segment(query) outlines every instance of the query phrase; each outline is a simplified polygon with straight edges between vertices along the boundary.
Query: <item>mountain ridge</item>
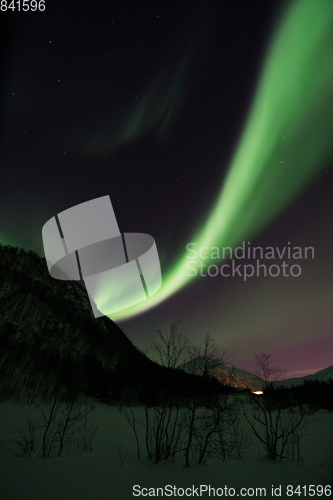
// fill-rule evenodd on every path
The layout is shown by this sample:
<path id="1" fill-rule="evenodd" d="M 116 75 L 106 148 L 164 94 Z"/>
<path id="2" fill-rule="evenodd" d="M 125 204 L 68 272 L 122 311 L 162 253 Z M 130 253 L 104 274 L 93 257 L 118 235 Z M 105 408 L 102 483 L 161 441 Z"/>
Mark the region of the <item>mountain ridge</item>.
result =
<path id="1" fill-rule="evenodd" d="M 251 391 L 263 390 L 265 383 L 265 381 L 257 375 L 245 370 L 234 367 L 229 367 L 222 364 L 218 364 L 209 372 L 223 384 L 229 384 L 236 388 L 243 389 L 249 388 Z M 322 381 L 324 382 L 333 380 L 333 365 L 319 371 L 312 375 L 275 381 L 271 381 L 274 387 L 288 387 L 302 385 L 306 381 Z M 191 373 L 200 373 L 200 358 L 195 359 L 183 364 L 178 368 Z"/>
<path id="2" fill-rule="evenodd" d="M 275 386 L 280 386 L 291 387 L 292 385 L 296 386 L 301 385 L 306 381 L 318 381 L 327 382 L 333 379 L 333 365 L 332 365 L 320 370 L 314 374 L 307 375 L 302 377 L 294 377 L 273 382 Z"/>

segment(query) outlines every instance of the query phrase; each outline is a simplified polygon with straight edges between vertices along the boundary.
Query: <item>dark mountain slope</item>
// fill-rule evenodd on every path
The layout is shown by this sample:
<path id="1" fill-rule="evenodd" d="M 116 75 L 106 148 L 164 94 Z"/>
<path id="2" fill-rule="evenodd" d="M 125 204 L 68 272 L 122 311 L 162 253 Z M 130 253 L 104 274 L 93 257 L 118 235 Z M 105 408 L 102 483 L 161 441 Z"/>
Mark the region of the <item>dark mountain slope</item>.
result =
<path id="1" fill-rule="evenodd" d="M 0 398 L 23 396 L 30 398 L 44 398 L 60 390 L 65 397 L 80 392 L 104 401 L 115 400 L 144 402 L 156 400 L 161 392 L 172 390 L 175 395 L 185 397 L 197 390 L 202 393 L 221 392 L 221 384 L 179 371 L 166 369 L 149 360 L 142 352 L 138 351 L 116 324 L 107 317 L 94 318 L 87 292 L 75 282 L 56 280 L 50 277 L 45 261 L 34 252 L 7 246 L 0 246 Z"/>
<path id="2" fill-rule="evenodd" d="M 36 394 L 46 394 L 56 386 L 78 387 L 96 396 L 107 397 L 112 395 L 111 376 L 120 360 L 122 366 L 133 364 L 147 363 L 147 358 L 136 349 L 116 324 L 106 317 L 95 319 L 92 313 L 90 302 L 86 292 L 76 282 L 55 280 L 49 276 L 45 261 L 34 252 L 7 246 L 0 246 L 0 344 L 1 354 L 0 371 L 2 395 L 29 389 Z"/>

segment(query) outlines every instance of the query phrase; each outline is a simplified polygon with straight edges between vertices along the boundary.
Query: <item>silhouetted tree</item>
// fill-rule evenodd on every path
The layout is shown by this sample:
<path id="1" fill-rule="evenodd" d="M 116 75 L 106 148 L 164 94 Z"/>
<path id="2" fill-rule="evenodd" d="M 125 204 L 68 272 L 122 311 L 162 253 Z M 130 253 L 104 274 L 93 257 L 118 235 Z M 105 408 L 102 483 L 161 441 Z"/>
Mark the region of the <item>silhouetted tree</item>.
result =
<path id="1" fill-rule="evenodd" d="M 170 368 L 176 368 L 187 361 L 189 356 L 189 341 L 184 333 L 179 332 L 179 327 L 181 320 L 170 324 L 170 330 L 166 331 L 161 329 L 155 329 L 152 343 L 149 350 L 153 353 L 159 363 L 163 366 Z"/>

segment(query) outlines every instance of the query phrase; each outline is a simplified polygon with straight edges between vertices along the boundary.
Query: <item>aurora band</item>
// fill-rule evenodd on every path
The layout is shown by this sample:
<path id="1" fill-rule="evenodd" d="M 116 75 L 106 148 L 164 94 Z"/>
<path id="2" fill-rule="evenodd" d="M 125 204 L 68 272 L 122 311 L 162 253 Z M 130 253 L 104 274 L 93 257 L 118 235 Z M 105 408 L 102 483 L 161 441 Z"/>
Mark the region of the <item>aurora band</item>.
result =
<path id="1" fill-rule="evenodd" d="M 218 197 L 209 212 L 206 221 L 195 233 L 191 239 L 201 247 L 224 246 L 236 246 L 240 241 L 252 239 L 283 211 L 325 167 L 328 161 L 333 155 L 333 48 L 333 1 L 296 0 L 288 4 L 280 19 L 268 49 L 250 111 Z M 186 276 L 186 252 L 184 252 L 169 270 L 162 269 L 163 284 L 160 290 L 148 300 L 112 315 L 113 321 L 131 317 L 157 305 L 189 283 L 193 278 Z M 108 292 L 101 289 L 100 294 Z"/>

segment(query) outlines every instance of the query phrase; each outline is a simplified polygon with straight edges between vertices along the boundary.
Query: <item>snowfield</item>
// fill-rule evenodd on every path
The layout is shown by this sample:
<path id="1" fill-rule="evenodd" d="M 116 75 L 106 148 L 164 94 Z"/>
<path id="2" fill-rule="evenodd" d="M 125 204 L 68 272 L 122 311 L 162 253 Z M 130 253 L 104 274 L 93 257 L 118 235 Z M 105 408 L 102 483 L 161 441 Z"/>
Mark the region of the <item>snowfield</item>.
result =
<path id="1" fill-rule="evenodd" d="M 191 467 L 186 468 L 183 457 L 178 457 L 174 463 L 161 463 L 154 465 L 148 459 L 145 447 L 143 430 L 139 429 L 142 459 L 138 461 L 134 434 L 125 417 L 114 407 L 98 405 L 90 416 L 90 422 L 97 427 L 92 453 L 47 459 L 22 457 L 18 445 L 13 442 L 20 439 L 19 432 L 24 430 L 27 417 L 41 423 L 39 411 L 32 406 L 23 406 L 3 402 L 0 406 L 0 447 L 0 500 L 112 500 L 158 496 L 170 498 L 200 496 L 200 485 L 202 485 L 202 498 L 213 497 L 215 487 L 215 497 L 243 496 L 272 498 L 272 489 L 281 486 L 281 496 L 276 489 L 274 498 L 305 498 L 303 487 L 301 495 L 287 495 L 287 486 L 292 485 L 294 489 L 298 486 L 321 485 L 331 485 L 333 477 L 333 413 L 321 410 L 310 417 L 310 422 L 304 430 L 301 445 L 302 461 L 298 462 L 272 462 L 265 458 L 263 449 L 252 435 L 252 442 L 241 459 L 230 459 L 225 462 L 214 459 L 203 465 L 198 465 L 193 458 Z M 135 415 L 143 420 L 143 408 L 135 408 Z M 203 490 L 211 487 L 210 493 Z M 329 497 L 323 493 L 322 498 Z M 167 489 L 163 490 L 166 485 L 170 485 Z M 266 488 L 260 491 L 255 488 Z M 41 433 L 36 436 L 41 438 Z"/>

